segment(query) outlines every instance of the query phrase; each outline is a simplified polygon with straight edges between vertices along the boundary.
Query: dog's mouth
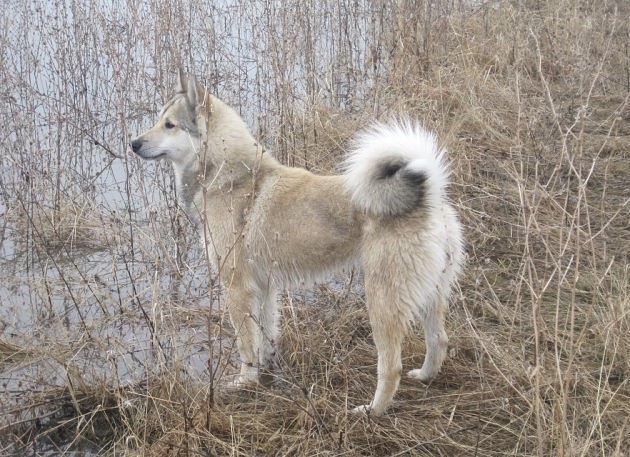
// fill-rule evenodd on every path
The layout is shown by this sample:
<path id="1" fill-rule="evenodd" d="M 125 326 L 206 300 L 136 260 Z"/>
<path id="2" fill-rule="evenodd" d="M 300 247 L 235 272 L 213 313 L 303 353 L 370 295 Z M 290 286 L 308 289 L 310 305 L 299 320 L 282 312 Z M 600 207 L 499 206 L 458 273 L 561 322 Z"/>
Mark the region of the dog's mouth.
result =
<path id="1" fill-rule="evenodd" d="M 154 148 L 146 147 L 146 144 L 141 140 L 136 139 L 131 142 L 131 148 L 135 154 L 146 160 L 157 160 L 167 155 L 167 153 L 163 151 L 156 151 Z M 154 153 L 157 152 L 157 154 Z"/>
<path id="2" fill-rule="evenodd" d="M 167 156 L 166 152 L 162 152 L 156 155 L 149 155 L 144 152 L 141 150 L 137 151 L 133 151 L 144 160 L 157 160 Z"/>

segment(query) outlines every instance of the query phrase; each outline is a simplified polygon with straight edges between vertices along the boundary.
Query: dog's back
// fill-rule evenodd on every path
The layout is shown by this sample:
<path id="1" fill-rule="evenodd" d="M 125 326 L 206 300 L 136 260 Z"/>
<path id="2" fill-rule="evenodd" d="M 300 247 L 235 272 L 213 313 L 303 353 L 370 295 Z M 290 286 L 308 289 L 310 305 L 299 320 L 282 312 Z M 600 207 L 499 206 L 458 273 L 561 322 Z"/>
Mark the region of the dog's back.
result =
<path id="1" fill-rule="evenodd" d="M 248 218 L 248 228 L 243 241 L 248 245 L 247 253 L 254 268 L 276 281 L 278 286 L 286 287 L 326 280 L 334 271 L 357 264 L 359 256 L 365 216 L 355 209 L 349 198 L 344 194 L 342 176 L 319 176 L 302 169 L 281 166 L 275 170 L 266 174 Z"/>

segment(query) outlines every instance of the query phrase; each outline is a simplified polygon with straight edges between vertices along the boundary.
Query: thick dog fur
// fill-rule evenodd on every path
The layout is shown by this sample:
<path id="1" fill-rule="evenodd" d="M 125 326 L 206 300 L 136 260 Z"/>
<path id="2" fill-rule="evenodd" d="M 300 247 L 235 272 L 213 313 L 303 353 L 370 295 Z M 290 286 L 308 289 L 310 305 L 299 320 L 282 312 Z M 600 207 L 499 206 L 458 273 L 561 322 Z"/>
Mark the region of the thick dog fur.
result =
<path id="1" fill-rule="evenodd" d="M 402 368 L 401 345 L 412 320 L 422 320 L 426 341 L 426 355 L 422 368 L 409 371 L 407 375 L 425 382 L 436 376 L 446 355 L 448 339 L 444 327 L 449 295 L 463 264 L 461 228 L 454 210 L 446 199 L 447 171 L 435 136 L 410 121 L 377 124 L 358 134 L 345 161 L 345 173 L 339 176 L 317 176 L 305 170 L 283 166 L 258 145 L 237 113 L 204 89 L 195 79 L 180 76 L 175 96 L 163 107 L 155 126 L 131 142 L 133 151 L 144 159 L 167 159 L 173 164 L 178 192 L 189 211 L 203 223 L 203 242 L 221 278 L 226 294 L 226 305 L 237 335 L 237 344 L 242 364 L 237 384 L 258 382 L 260 370 L 270 366 L 279 329 L 277 291 L 285 287 L 324 280 L 333 270 L 356 265 L 363 267 L 368 311 L 377 352 L 377 388 L 372 402 L 354 409 L 379 415 L 389 406 L 398 387 Z"/>

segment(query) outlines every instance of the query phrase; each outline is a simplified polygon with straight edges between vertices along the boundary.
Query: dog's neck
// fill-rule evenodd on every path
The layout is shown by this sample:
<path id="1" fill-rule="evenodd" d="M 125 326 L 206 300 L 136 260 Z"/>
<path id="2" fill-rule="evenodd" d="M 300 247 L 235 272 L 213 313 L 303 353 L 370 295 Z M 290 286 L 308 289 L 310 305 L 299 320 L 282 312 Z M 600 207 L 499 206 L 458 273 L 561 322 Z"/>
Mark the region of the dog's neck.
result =
<path id="1" fill-rule="evenodd" d="M 184 205 L 185 209 L 192 215 L 194 209 L 196 197 L 201 192 L 201 179 L 199 175 L 200 167 L 198 159 L 196 157 L 184 164 L 173 164 L 175 175 L 175 179 L 177 195 Z"/>
<path id="2" fill-rule="evenodd" d="M 230 191 L 235 183 L 251 185 L 253 190 L 260 175 L 258 170 L 269 170 L 281 165 L 258 144 L 241 118 L 234 110 L 215 97 L 210 96 L 212 109 L 201 111 L 197 122 L 200 127 L 201 141 L 196 146 L 196 153 L 185 162 L 173 163 L 176 178 L 177 192 L 187 211 L 192 215 L 198 213 L 199 209 L 204 206 L 202 199 Z M 243 189 L 245 193 L 251 191 Z"/>

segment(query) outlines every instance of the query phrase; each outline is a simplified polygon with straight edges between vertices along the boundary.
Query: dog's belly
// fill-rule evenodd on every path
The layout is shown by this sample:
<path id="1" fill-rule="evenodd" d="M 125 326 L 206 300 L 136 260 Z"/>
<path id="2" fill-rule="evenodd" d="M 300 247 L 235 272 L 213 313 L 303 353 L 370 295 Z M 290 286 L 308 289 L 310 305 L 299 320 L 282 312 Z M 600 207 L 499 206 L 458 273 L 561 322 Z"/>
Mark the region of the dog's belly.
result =
<path id="1" fill-rule="evenodd" d="M 303 283 L 308 284 L 326 279 L 334 272 L 356 263 L 359 251 L 360 237 L 336 237 L 330 233 L 312 231 L 308 233 L 299 231 L 279 235 L 277 241 L 270 244 L 268 251 L 253 260 L 260 266 L 266 266 L 272 273 L 275 280 L 287 286 Z"/>

